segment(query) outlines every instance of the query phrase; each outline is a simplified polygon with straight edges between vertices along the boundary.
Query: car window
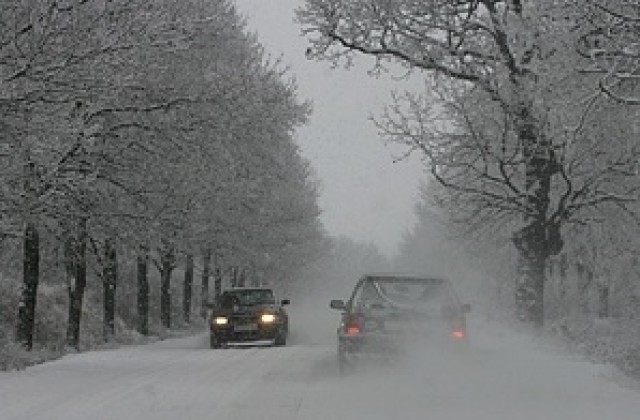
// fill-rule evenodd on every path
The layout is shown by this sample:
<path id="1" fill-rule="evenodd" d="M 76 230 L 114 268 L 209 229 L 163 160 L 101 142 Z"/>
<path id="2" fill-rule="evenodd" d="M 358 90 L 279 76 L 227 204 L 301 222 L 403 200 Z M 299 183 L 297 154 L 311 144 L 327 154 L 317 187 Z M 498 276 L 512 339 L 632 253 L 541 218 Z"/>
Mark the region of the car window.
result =
<path id="1" fill-rule="evenodd" d="M 247 306 L 263 304 L 275 304 L 275 299 L 272 290 L 258 289 L 254 289 L 252 290 L 239 290 L 223 293 L 221 300 L 221 306 L 224 308 L 229 308 L 235 305 Z"/>
<path id="2" fill-rule="evenodd" d="M 362 286 L 354 293 L 353 302 L 354 307 L 359 310 L 370 308 L 375 304 L 385 307 L 410 307 L 424 312 L 437 314 L 444 310 L 452 310 L 456 308 L 456 300 L 451 289 L 446 281 L 439 279 L 420 279 L 396 277 L 369 278 L 362 282 Z"/>
<path id="3" fill-rule="evenodd" d="M 231 293 L 223 293 L 220 298 L 220 306 L 225 309 L 229 309 L 233 307 L 237 302 L 237 298 Z"/>
<path id="4" fill-rule="evenodd" d="M 384 304 L 384 299 L 381 295 L 376 284 L 370 280 L 366 280 L 362 282 L 361 287 L 358 288 L 354 294 L 353 301 L 353 307 L 357 310 L 361 310 L 369 308 L 375 304 Z"/>

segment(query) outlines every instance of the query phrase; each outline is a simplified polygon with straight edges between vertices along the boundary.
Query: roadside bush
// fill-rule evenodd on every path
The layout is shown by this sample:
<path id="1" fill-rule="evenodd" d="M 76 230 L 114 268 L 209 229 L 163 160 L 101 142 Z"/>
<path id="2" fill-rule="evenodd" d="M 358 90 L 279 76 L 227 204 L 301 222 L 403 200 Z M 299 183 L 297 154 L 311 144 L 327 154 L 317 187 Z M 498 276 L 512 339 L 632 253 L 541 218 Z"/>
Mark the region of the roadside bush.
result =
<path id="1" fill-rule="evenodd" d="M 53 353 L 47 350 L 35 348 L 31 351 L 25 350 L 20 344 L 16 343 L 12 340 L 8 340 L 4 341 L 0 341 L 0 370 L 20 370 L 29 366 L 37 364 L 60 357 L 60 353 Z"/>
<path id="2" fill-rule="evenodd" d="M 560 337 L 569 343 L 571 347 L 596 361 L 614 365 L 626 374 L 640 379 L 640 326 L 632 319 L 619 319 L 615 318 L 601 319 L 576 318 L 565 318 L 556 322 L 550 327 L 550 331 L 555 335 Z"/>

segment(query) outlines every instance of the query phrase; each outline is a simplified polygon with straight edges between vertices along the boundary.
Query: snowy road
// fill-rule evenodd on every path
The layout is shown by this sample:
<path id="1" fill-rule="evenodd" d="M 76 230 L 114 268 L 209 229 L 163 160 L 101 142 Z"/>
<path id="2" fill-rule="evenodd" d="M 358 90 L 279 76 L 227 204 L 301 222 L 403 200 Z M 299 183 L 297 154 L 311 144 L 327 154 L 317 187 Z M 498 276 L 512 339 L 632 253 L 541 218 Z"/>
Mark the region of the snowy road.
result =
<path id="1" fill-rule="evenodd" d="M 419 363 L 370 369 L 345 378 L 338 376 L 332 332 L 336 325 L 322 325 L 320 334 L 310 334 L 300 322 L 293 326 L 291 344 L 284 348 L 237 348 L 221 350 L 208 350 L 205 335 L 183 339 L 174 339 L 146 346 L 81 354 L 19 372 L 0 373 L 0 419 L 62 419 L 66 420 L 131 419 L 283 419 L 493 419 L 631 420 L 640 418 L 640 389 L 632 380 L 624 383 L 606 367 L 592 364 L 559 352 L 525 337 L 473 322 L 473 343 L 467 355 L 422 355 Z"/>

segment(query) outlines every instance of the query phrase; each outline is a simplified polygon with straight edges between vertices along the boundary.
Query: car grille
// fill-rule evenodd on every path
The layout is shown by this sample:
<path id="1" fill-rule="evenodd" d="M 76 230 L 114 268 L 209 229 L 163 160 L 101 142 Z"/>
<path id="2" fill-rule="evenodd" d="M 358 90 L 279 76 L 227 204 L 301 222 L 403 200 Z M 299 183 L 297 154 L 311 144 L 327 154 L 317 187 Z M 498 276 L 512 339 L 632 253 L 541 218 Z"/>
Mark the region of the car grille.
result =
<path id="1" fill-rule="evenodd" d="M 241 325 L 253 323 L 257 322 L 257 318 L 256 315 L 252 314 L 234 314 L 231 318 L 232 322 L 237 325 Z"/>

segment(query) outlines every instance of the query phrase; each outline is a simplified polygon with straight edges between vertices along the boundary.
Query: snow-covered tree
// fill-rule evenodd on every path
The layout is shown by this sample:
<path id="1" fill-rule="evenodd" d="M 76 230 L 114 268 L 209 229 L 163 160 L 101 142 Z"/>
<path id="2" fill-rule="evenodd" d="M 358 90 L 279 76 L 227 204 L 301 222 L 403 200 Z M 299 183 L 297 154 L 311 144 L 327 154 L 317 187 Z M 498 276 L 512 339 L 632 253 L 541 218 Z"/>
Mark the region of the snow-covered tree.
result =
<path id="1" fill-rule="evenodd" d="M 580 122 L 591 109 L 580 104 L 579 91 L 570 97 L 579 103 L 566 109 L 558 107 L 569 81 L 578 74 L 579 59 L 574 51 L 578 36 L 571 31 L 577 22 L 577 9 L 556 1 L 524 2 L 485 0 L 452 2 L 443 0 L 417 1 L 375 1 L 307 0 L 306 7 L 298 11 L 298 19 L 310 41 L 307 57 L 349 63 L 352 56 L 359 53 L 376 58 L 375 71 L 382 72 L 397 64 L 412 72 L 421 71 L 427 75 L 427 86 L 439 95 L 441 105 L 432 105 L 433 98 L 410 94 L 398 99 L 378 124 L 385 136 L 423 154 L 431 173 L 448 191 L 448 208 L 466 216 L 465 222 L 476 228 L 511 228 L 513 241 L 521 261 L 515 291 L 518 314 L 520 319 L 542 325 L 545 269 L 548 260 L 563 248 L 561 225 L 582 208 L 612 199 L 614 192 L 606 186 L 620 175 L 618 163 L 598 167 L 601 189 L 589 189 L 589 200 L 582 194 L 588 181 L 572 173 L 577 161 L 583 162 L 582 148 L 574 145 L 572 135 L 582 136 Z M 624 183 L 626 197 L 633 197 L 634 186 Z M 579 128 L 567 128 L 565 115 Z M 627 169 L 628 162 L 618 162 Z"/>
<path id="2" fill-rule="evenodd" d="M 583 72 L 598 75 L 597 85 L 600 92 L 617 102 L 635 105 L 640 105 L 640 94 L 638 80 L 638 71 L 640 64 L 640 2 L 636 0 L 580 0 L 571 2 L 567 7 L 573 7 L 580 11 L 580 19 L 577 26 L 577 30 L 580 35 L 576 42 L 576 48 L 584 60 Z"/>

